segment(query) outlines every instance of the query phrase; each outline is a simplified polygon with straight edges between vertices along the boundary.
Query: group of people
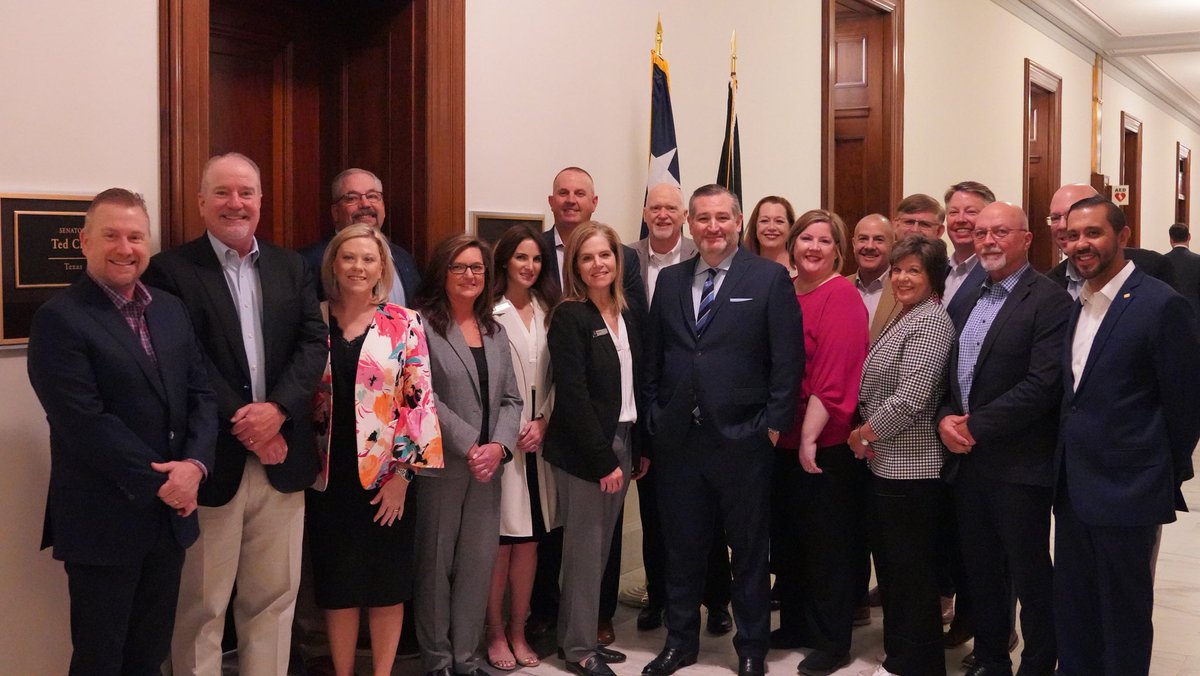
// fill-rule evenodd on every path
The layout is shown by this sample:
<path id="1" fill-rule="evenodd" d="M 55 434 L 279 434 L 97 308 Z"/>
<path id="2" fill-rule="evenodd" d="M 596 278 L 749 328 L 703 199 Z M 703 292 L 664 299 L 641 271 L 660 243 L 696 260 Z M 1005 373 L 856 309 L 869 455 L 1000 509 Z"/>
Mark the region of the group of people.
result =
<path id="1" fill-rule="evenodd" d="M 591 175 L 575 166 L 558 173 L 549 198 L 554 228 L 512 227 L 493 245 L 469 233 L 437 243 L 422 276 L 411 256 L 380 233 L 386 213 L 382 182 L 365 169 L 348 169 L 332 183 L 333 236 L 296 254 L 255 238 L 263 194 L 258 168 L 248 157 L 229 152 L 204 166 L 198 202 L 207 230 L 198 239 L 150 257 L 149 217 L 139 195 L 115 187 L 94 198 L 80 236 L 87 273 L 35 313 L 28 353 L 29 377 L 50 421 L 52 466 L 44 541 L 65 564 L 71 600 L 72 674 L 156 674 L 169 656 L 175 674 L 219 674 L 226 608 L 233 606 L 240 674 L 286 674 L 304 544 L 336 674 L 353 674 L 362 610 L 366 609 L 375 675 L 391 674 L 409 600 L 424 669 L 431 676 L 476 676 L 540 664 L 526 622 L 553 620 L 559 658 L 578 676 L 608 676 L 625 655 L 609 646 L 622 506 L 631 481 L 639 481 L 649 599 L 638 628 L 667 627 L 665 645 L 641 673 L 667 676 L 697 661 L 702 604 L 712 633 L 735 629 L 738 676 L 762 676 L 770 648 L 805 648 L 800 674 L 829 674 L 850 663 L 851 628 L 862 619 L 873 557 L 883 611 L 886 658 L 873 674 L 944 674 L 943 597 L 957 591 L 959 631 L 976 638 L 969 675 L 1013 674 L 1009 653 L 1017 600 L 1025 643 L 1018 674 L 1138 674 L 1149 669 L 1153 570 L 1160 525 L 1174 520 L 1200 428 L 1191 391 L 1200 377 L 1200 341 L 1192 303 L 1150 274 L 1175 281 L 1167 258 L 1128 248 L 1123 212 L 1088 186 L 1065 186 L 1054 195 L 1048 225 L 1067 259 L 1047 276 L 1030 267 L 1027 215 L 975 181 L 952 185 L 943 201 L 918 193 L 903 200 L 893 217 L 867 215 L 851 231 L 831 210 L 796 213 L 782 196 L 761 199 L 745 224 L 738 198 L 720 185 L 702 186 L 686 202 L 678 185 L 651 186 L 643 213 L 649 236 L 631 247 L 592 216 L 598 203 Z M 779 630 L 770 631 L 773 599 L 780 605 Z M 1051 510 L 1056 518 L 1054 563 L 1050 555 Z"/>

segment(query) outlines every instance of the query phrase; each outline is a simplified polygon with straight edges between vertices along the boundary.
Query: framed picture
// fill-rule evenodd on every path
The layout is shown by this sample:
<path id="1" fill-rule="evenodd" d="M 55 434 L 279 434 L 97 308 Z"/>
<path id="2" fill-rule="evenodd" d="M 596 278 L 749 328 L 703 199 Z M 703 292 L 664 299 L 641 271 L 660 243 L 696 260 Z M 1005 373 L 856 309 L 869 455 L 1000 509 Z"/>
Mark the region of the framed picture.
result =
<path id="1" fill-rule="evenodd" d="M 472 232 L 482 238 L 490 244 L 494 245 L 501 235 L 510 228 L 519 224 L 528 224 L 540 232 L 544 229 L 545 214 L 526 214 L 493 212 L 471 211 Z"/>
<path id="2" fill-rule="evenodd" d="M 0 194 L 0 319 L 0 345 L 21 345 L 27 342 L 32 318 L 35 311 L 57 291 L 70 285 L 84 273 L 86 263 L 79 241 L 86 211 L 94 196 L 71 195 Z"/>

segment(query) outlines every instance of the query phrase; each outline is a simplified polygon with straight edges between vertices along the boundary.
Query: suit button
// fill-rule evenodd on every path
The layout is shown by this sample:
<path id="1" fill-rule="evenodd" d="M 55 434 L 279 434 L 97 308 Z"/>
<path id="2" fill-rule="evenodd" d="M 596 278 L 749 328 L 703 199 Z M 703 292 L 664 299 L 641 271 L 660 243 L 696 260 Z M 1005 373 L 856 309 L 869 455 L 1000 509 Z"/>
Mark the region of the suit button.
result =
<path id="1" fill-rule="evenodd" d="M 1077 407 L 1073 405 L 1074 406 L 1071 406 L 1070 410 L 1072 413 L 1077 412 Z"/>
<path id="2" fill-rule="evenodd" d="M 701 357 L 703 356 L 703 352 L 701 351 L 697 351 L 696 353 L 696 357 Z"/>
<path id="3" fill-rule="evenodd" d="M 175 436 L 175 435 L 174 431 L 169 431 L 168 438 L 170 440 L 174 440 Z"/>

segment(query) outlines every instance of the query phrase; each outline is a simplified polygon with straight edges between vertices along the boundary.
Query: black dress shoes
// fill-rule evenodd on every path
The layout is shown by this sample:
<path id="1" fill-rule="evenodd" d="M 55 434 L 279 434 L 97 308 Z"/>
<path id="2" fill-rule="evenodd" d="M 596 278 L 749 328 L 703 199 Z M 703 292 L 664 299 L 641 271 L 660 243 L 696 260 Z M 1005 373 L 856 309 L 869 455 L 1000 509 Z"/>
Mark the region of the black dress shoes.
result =
<path id="1" fill-rule="evenodd" d="M 965 676 L 1012 676 L 1012 672 L 1011 667 L 1001 667 L 993 665 L 988 665 L 978 664 L 966 671 Z"/>
<path id="2" fill-rule="evenodd" d="M 568 670 L 579 676 L 615 676 L 615 674 L 599 656 L 598 654 L 594 654 L 579 662 L 574 662 L 566 661 L 565 664 Z"/>
<path id="3" fill-rule="evenodd" d="M 648 631 L 656 629 L 663 625 L 664 607 L 655 604 L 651 604 L 641 610 L 638 615 L 637 622 L 637 629 L 643 631 Z"/>
<path id="4" fill-rule="evenodd" d="M 446 667 L 439 670 L 432 671 L 426 672 L 426 676 L 455 676 L 455 675 L 451 667 Z"/>
<path id="5" fill-rule="evenodd" d="M 850 663 L 849 654 L 837 654 L 820 650 L 812 650 L 800 663 L 797 668 L 798 673 L 807 676 L 827 676 Z"/>
<path id="6" fill-rule="evenodd" d="M 621 652 L 603 646 L 597 645 L 593 653 L 606 663 L 611 664 L 622 663 L 626 661 L 627 655 Z M 566 656 L 563 648 L 557 649 L 557 656 L 566 662 Z"/>
<path id="7" fill-rule="evenodd" d="M 738 676 L 764 676 L 765 672 L 764 660 L 761 658 L 743 657 L 739 659 Z"/>
<path id="8" fill-rule="evenodd" d="M 771 650 L 786 650 L 797 649 L 805 646 L 805 640 L 798 632 L 790 631 L 781 628 L 770 631 L 769 644 Z"/>
<path id="9" fill-rule="evenodd" d="M 697 659 L 696 653 L 685 653 L 680 649 L 667 647 L 663 649 L 654 659 L 643 668 L 642 673 L 647 676 L 669 676 L 679 669 L 696 663 Z"/>
<path id="10" fill-rule="evenodd" d="M 724 606 L 717 606 L 708 608 L 707 622 L 706 626 L 708 633 L 715 636 L 721 636 L 729 633 L 733 627 L 733 622 L 729 610 Z"/>
<path id="11" fill-rule="evenodd" d="M 949 628 L 943 635 L 944 648 L 952 648 L 961 645 L 974 637 L 973 628 L 968 627 L 968 622 L 964 621 L 960 622 L 956 617 L 956 621 L 952 622 Z"/>

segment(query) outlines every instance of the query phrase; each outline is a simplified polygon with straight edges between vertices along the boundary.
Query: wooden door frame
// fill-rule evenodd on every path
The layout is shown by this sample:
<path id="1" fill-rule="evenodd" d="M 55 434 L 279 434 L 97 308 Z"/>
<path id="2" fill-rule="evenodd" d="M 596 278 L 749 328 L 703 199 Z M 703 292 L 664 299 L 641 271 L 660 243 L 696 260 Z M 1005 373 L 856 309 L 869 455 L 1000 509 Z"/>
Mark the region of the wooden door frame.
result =
<path id="1" fill-rule="evenodd" d="M 421 5 L 419 30 L 423 35 L 415 64 L 420 71 L 415 78 L 423 119 L 413 120 L 414 127 L 421 131 L 422 138 L 416 139 L 414 156 L 423 159 L 418 172 L 426 205 L 424 222 L 408 226 L 425 232 L 413 242 L 424 242 L 423 251 L 414 252 L 422 259 L 441 238 L 465 231 L 465 0 L 411 0 Z M 185 224 L 199 222 L 198 210 L 190 197 L 198 191 L 202 166 L 209 156 L 209 0 L 159 0 L 160 176 L 160 236 L 163 250 L 184 242 Z"/>
<path id="2" fill-rule="evenodd" d="M 1030 170 L 1030 161 L 1028 145 L 1031 127 L 1030 106 L 1032 99 L 1032 87 L 1036 86 L 1051 93 L 1056 124 L 1049 130 L 1047 161 L 1048 173 L 1056 190 L 1061 183 L 1061 144 L 1062 78 L 1027 57 L 1024 61 L 1024 115 L 1023 134 L 1024 154 L 1022 184 L 1023 188 L 1023 208 L 1027 215 L 1031 208 L 1028 186 Z"/>
<path id="3" fill-rule="evenodd" d="M 1134 212 L 1133 226 L 1128 246 L 1135 247 L 1140 246 L 1140 238 L 1141 194 L 1143 186 L 1142 180 L 1142 152 L 1144 145 L 1143 122 L 1125 111 L 1121 111 L 1120 160 L 1118 185 L 1136 186 L 1136 190 L 1131 187 L 1127 212 Z M 1126 162 L 1127 156 L 1126 131 L 1138 135 L 1135 177 L 1126 176 Z"/>
<path id="4" fill-rule="evenodd" d="M 1174 211 L 1178 212 L 1178 202 L 1182 196 L 1185 207 L 1182 219 L 1177 221 L 1190 226 L 1190 213 L 1191 209 L 1190 196 L 1191 168 L 1190 148 L 1177 141 L 1176 166 L 1176 182 L 1175 199 L 1176 207 Z M 1181 166 L 1186 164 L 1186 169 L 1181 169 Z"/>
<path id="5" fill-rule="evenodd" d="M 903 191 L 904 35 L 904 0 L 856 0 L 861 4 L 889 17 L 887 38 L 891 48 L 891 57 L 885 65 L 883 99 L 891 102 L 890 114 L 884 120 L 885 134 L 889 135 L 889 208 L 893 209 L 903 197 Z M 837 0 L 823 0 L 822 5 L 822 79 L 821 88 L 822 110 L 821 133 L 821 208 L 829 209 L 834 200 L 834 177 L 835 116 L 832 93 L 836 75 L 834 68 L 836 46 L 834 36 Z"/>

